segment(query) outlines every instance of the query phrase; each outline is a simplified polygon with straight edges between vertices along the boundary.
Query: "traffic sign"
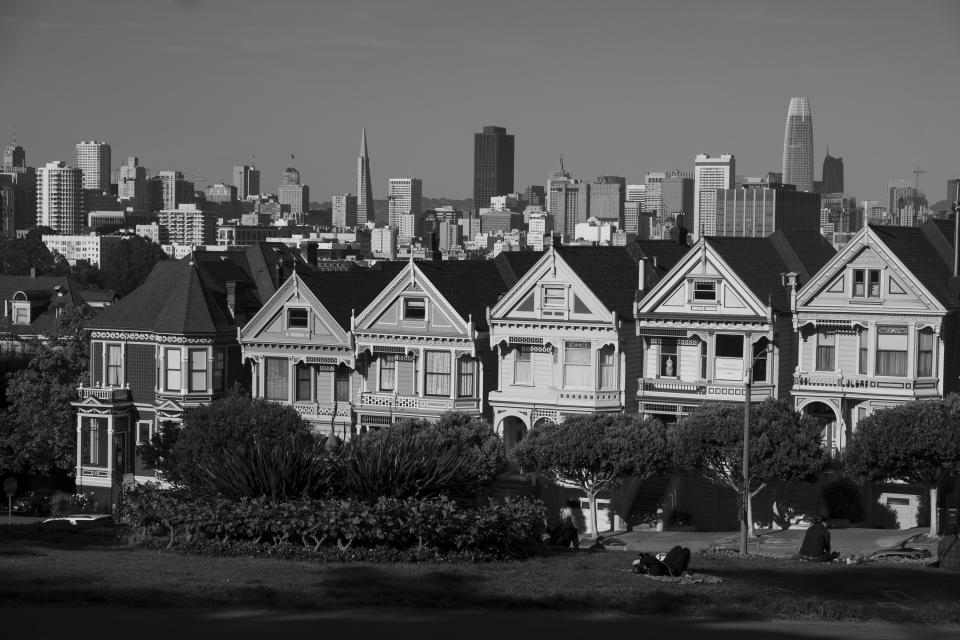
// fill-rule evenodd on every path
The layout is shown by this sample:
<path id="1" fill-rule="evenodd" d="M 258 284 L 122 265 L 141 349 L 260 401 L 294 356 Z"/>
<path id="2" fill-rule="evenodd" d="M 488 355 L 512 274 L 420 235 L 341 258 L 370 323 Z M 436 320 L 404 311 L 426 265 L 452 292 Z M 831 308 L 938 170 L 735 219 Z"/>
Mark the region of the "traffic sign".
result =
<path id="1" fill-rule="evenodd" d="M 18 487 L 18 483 L 15 477 L 8 477 L 3 484 L 4 491 L 6 492 L 7 496 L 12 498 L 16 492 Z"/>

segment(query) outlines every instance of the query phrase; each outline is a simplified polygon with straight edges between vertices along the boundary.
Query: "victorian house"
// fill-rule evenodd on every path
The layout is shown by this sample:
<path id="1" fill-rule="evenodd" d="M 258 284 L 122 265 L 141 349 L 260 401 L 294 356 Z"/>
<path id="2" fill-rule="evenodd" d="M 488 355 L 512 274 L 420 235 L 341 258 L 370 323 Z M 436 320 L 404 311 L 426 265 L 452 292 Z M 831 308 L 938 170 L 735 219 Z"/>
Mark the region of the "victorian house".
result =
<path id="1" fill-rule="evenodd" d="M 797 408 L 820 418 L 826 425 L 827 444 L 834 450 L 842 450 L 859 421 L 877 409 L 920 399 L 938 398 L 958 389 L 958 346 L 958 290 L 953 276 L 956 251 L 952 221 L 932 220 L 919 227 L 891 227 L 867 225 L 818 274 L 797 292 L 794 320 L 799 351 L 792 392 Z"/>
<path id="2" fill-rule="evenodd" d="M 638 241 L 623 247 L 558 246 L 550 248 L 504 297 L 489 310 L 490 340 L 496 356 L 496 387 L 489 394 L 496 430 L 502 434 L 508 447 L 514 446 L 528 430 L 545 421 L 559 423 L 568 414 L 608 412 L 636 412 L 636 384 L 642 360 L 641 344 L 633 325 L 634 301 L 660 279 L 689 248 L 674 241 Z"/>
<path id="3" fill-rule="evenodd" d="M 16 354 L 29 358 L 56 329 L 58 318 L 67 305 L 78 307 L 85 306 L 96 310 L 109 304 L 98 300 L 104 292 L 109 299 L 113 292 L 83 291 L 77 282 L 68 277 L 56 276 L 37 276 L 34 271 L 31 275 L 0 275 L 0 299 L 2 303 L 2 313 L 0 317 L 0 353 Z"/>
<path id="4" fill-rule="evenodd" d="M 785 234 L 779 231 L 765 238 L 707 237 L 698 242 L 667 276 L 636 304 L 636 334 L 643 342 L 644 359 L 636 390 L 639 413 L 671 421 L 682 417 L 699 404 L 708 401 L 744 402 L 747 382 L 751 383 L 752 399 L 788 398 L 796 359 L 791 318 L 791 296 L 794 288 L 807 282 L 836 252 L 820 234 Z"/>
<path id="5" fill-rule="evenodd" d="M 236 383 L 249 387 L 249 374 L 243 366 L 237 330 L 269 298 L 300 256 L 285 248 L 263 243 L 242 251 L 197 253 L 177 261 L 159 261 L 144 284 L 87 323 L 90 340 L 90 369 L 88 382 L 79 387 L 79 399 L 73 403 L 77 411 L 77 456 L 76 483 L 79 491 L 94 491 L 100 504 L 113 504 L 121 481 L 157 481 L 154 470 L 145 468 L 134 452 L 137 444 L 146 443 L 164 421 L 180 422 L 186 410 L 222 397 Z"/>

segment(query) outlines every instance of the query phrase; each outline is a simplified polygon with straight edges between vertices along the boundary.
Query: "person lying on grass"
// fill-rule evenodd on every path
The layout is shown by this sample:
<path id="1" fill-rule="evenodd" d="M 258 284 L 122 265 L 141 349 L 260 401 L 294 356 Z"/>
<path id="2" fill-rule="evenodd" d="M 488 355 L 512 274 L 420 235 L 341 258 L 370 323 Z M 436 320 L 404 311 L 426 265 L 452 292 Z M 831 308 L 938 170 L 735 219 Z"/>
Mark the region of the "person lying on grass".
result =
<path id="1" fill-rule="evenodd" d="M 679 577 L 687 573 L 691 552 L 688 548 L 677 545 L 670 550 L 662 561 L 657 559 L 654 555 L 643 552 L 639 553 L 639 558 L 633 562 L 633 569 L 635 573 L 657 576 L 664 576 Z"/>

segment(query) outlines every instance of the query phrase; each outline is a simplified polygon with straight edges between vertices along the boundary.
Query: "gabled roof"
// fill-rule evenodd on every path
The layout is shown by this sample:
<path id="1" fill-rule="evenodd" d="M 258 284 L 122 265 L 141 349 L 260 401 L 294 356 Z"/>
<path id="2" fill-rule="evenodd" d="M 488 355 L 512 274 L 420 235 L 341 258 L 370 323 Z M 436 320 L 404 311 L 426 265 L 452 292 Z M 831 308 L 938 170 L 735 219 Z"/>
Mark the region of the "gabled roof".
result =
<path id="1" fill-rule="evenodd" d="M 503 279 L 508 288 L 512 288 L 539 260 L 544 255 L 544 251 L 511 251 L 507 252 L 502 252 L 492 261 L 497 265 Z"/>
<path id="2" fill-rule="evenodd" d="M 472 318 L 477 330 L 484 331 L 488 329 L 486 314 L 486 308 L 495 304 L 511 287 L 506 283 L 510 278 L 510 272 L 504 273 L 503 265 L 493 260 L 465 261 L 424 261 L 415 263 L 423 274 L 461 317 L 465 322 Z M 519 261 L 513 265 L 519 267 Z"/>
<path id="3" fill-rule="evenodd" d="M 810 279 L 834 257 L 836 250 L 831 243 L 818 232 L 786 232 L 778 230 L 769 236 L 770 241 L 774 244 L 792 270 L 800 276 L 801 285 Z"/>
<path id="4" fill-rule="evenodd" d="M 627 250 L 641 258 L 647 258 L 645 291 L 649 290 L 673 268 L 687 253 L 690 249 L 689 245 L 670 240 L 637 240 L 627 246 Z"/>
<path id="5" fill-rule="evenodd" d="M 598 246 L 560 246 L 553 249 L 571 268 L 596 297 L 611 311 L 615 312 L 622 318 L 631 318 L 633 314 L 633 306 L 638 288 L 638 276 L 637 259 L 624 247 Z"/>
<path id="6" fill-rule="evenodd" d="M 36 305 L 41 308 L 29 325 L 21 325 L 13 324 L 12 303 L 7 315 L 0 317 L 0 334 L 30 335 L 50 335 L 56 325 L 57 309 L 69 304 L 76 306 L 85 305 L 84 300 L 80 293 L 80 284 L 68 277 L 54 276 L 34 276 L 0 275 L 0 299 L 11 302 L 16 292 L 22 292 Z"/>
<path id="7" fill-rule="evenodd" d="M 378 263 L 374 267 L 361 271 L 338 272 L 330 271 L 298 271 L 298 275 L 305 284 L 342 328 L 346 331 L 351 330 L 351 318 L 354 313 L 360 314 L 406 266 L 405 262 L 392 261 Z"/>
<path id="8" fill-rule="evenodd" d="M 952 292 L 950 285 L 953 269 L 952 261 L 945 261 L 939 249 L 929 236 L 928 231 L 920 227 L 908 227 L 869 225 L 871 230 L 876 236 L 935 298 L 948 309 L 958 306 L 958 296 Z"/>
<path id="9" fill-rule="evenodd" d="M 790 301 L 787 287 L 783 283 L 781 274 L 793 271 L 799 275 L 801 283 L 808 281 L 836 253 L 830 246 L 830 254 L 813 238 L 803 235 L 796 238 L 797 246 L 794 246 L 791 235 L 778 232 L 768 237 L 708 237 L 704 240 L 738 276 L 763 304 L 771 303 L 775 310 L 790 312 Z M 806 253 L 805 248 L 811 252 Z"/>

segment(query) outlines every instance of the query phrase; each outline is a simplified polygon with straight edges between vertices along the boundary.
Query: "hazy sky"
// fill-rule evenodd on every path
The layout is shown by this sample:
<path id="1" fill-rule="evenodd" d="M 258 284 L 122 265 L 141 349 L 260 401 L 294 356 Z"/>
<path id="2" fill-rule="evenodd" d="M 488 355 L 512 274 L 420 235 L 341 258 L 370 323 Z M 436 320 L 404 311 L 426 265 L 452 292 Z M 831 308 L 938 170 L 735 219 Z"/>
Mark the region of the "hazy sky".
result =
<path id="1" fill-rule="evenodd" d="M 781 168 L 784 121 L 791 96 L 807 96 L 812 104 L 817 180 L 826 148 L 845 159 L 847 193 L 884 202 L 889 179 L 912 179 L 914 167 L 926 170 L 919 183 L 932 202 L 946 197 L 946 179 L 960 176 L 960 3 L 956 1 L 731 0 L 685 1 L 364 0 L 336 1 L 161 0 L 55 1 L 6 2 L 0 20 L 0 141 L 14 128 L 32 166 L 59 159 L 74 163 L 74 145 L 81 140 L 106 140 L 112 147 L 114 168 L 132 154 L 151 170 L 179 169 L 197 177 L 198 186 L 231 179 L 232 166 L 256 160 L 264 190 L 275 192 L 291 153 L 316 202 L 353 190 L 361 127 L 367 126 L 375 197 L 384 197 L 388 177 L 421 176 L 426 196 L 469 197 L 472 192 L 473 134 L 486 125 L 501 125 L 516 136 L 516 188 L 543 183 L 563 152 L 568 170 L 581 179 L 609 173 L 639 183 L 648 170 L 691 169 L 696 153 L 735 153 L 738 173 L 753 176 Z"/>

